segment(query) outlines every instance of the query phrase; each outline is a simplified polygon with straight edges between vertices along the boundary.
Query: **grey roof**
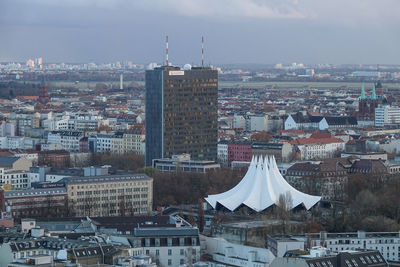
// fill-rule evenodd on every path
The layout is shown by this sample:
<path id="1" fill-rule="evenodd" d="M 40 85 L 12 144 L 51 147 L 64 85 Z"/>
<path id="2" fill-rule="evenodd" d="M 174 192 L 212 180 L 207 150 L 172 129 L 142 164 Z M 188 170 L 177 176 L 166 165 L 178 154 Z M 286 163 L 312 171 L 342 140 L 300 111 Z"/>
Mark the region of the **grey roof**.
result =
<path id="1" fill-rule="evenodd" d="M 54 134 L 59 134 L 61 136 L 74 136 L 78 137 L 83 135 L 83 132 L 77 131 L 52 131 L 49 133 Z"/>
<path id="2" fill-rule="evenodd" d="M 252 148 L 255 149 L 282 149 L 283 145 L 282 143 L 273 143 L 259 142 L 255 142 L 252 144 Z"/>
<path id="3" fill-rule="evenodd" d="M 189 227 L 182 227 L 178 228 L 174 227 L 152 227 L 150 228 L 135 228 L 134 231 L 134 235 L 137 237 L 164 236 L 198 236 L 198 230 L 197 228 Z"/>
<path id="4" fill-rule="evenodd" d="M 16 162 L 16 161 L 20 159 L 20 157 L 14 157 L 4 156 L 0 156 L 0 165 L 3 166 L 10 166 Z"/>
<path id="5" fill-rule="evenodd" d="M 117 175 L 109 175 L 99 176 L 77 177 L 68 177 L 64 178 L 58 182 L 64 182 L 67 184 L 76 184 L 93 183 L 114 182 L 124 181 L 141 180 L 152 180 L 152 178 L 151 178 L 145 174 L 121 174 Z"/>
<path id="6" fill-rule="evenodd" d="M 325 117 L 326 121 L 327 121 L 328 125 L 353 125 L 353 126 L 358 124 L 357 119 L 356 117 L 346 116 L 338 116 L 336 117 Z"/>
<path id="7" fill-rule="evenodd" d="M 57 194 L 67 194 L 67 189 L 65 188 L 51 188 L 47 189 L 43 188 L 44 189 L 36 189 L 18 190 L 4 191 L 4 196 L 9 198 L 11 197 L 30 196 L 40 195 Z"/>

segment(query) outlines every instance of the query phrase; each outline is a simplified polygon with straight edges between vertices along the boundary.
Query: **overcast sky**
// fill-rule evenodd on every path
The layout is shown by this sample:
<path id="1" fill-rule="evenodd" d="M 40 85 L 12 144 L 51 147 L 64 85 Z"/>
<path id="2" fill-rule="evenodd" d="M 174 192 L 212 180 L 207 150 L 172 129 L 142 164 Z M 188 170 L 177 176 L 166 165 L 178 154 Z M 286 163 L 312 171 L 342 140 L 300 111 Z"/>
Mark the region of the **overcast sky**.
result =
<path id="1" fill-rule="evenodd" d="M 169 57 L 171 62 L 179 64 L 186 63 L 201 64 L 201 36 L 205 35 L 205 56 L 207 64 L 246 63 L 263 63 L 267 64 L 296 62 L 311 63 L 350 63 L 395 64 L 400 63 L 400 0 L 0 0 L 0 61 L 25 61 L 29 58 L 42 57 L 45 62 L 111 62 L 127 60 L 139 63 L 162 62 L 164 58 L 165 44 L 165 34 L 169 35 Z"/>

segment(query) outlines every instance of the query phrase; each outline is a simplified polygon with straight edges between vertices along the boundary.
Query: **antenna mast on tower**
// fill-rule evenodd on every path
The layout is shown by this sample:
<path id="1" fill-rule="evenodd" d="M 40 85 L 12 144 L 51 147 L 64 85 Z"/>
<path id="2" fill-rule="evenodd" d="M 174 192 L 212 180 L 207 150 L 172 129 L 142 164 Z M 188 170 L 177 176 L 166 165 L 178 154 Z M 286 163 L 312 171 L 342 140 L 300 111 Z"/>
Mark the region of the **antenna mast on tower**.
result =
<path id="1" fill-rule="evenodd" d="M 204 67 L 204 36 L 202 36 L 202 67 Z"/>
<path id="2" fill-rule="evenodd" d="M 169 64 L 168 59 L 168 34 L 166 37 L 166 66 L 170 65 Z"/>

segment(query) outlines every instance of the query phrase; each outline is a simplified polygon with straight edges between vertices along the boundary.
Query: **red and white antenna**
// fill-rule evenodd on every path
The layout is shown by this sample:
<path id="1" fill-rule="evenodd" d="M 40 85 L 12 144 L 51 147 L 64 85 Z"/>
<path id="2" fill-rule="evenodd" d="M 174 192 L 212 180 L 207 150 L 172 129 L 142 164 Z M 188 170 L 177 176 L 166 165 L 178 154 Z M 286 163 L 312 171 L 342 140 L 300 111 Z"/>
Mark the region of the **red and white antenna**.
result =
<path id="1" fill-rule="evenodd" d="M 168 34 L 166 37 L 166 65 L 167 67 L 169 63 L 168 60 Z"/>
<path id="2" fill-rule="evenodd" d="M 204 67 L 204 38 L 202 35 L 202 67 Z"/>

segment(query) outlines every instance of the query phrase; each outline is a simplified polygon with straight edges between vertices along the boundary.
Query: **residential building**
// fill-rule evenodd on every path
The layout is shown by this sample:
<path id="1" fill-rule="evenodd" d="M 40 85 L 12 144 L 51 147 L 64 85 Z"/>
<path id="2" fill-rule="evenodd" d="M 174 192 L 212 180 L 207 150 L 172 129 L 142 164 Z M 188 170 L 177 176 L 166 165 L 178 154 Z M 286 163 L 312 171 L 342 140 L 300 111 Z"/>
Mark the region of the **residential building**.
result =
<path id="1" fill-rule="evenodd" d="M 79 142 L 82 137 L 83 137 L 83 133 L 82 132 L 74 131 L 52 131 L 48 133 L 48 143 L 53 144 L 61 144 L 63 150 L 65 150 L 71 152 L 79 152 L 80 147 Z"/>
<path id="2" fill-rule="evenodd" d="M 260 115 L 256 115 L 250 116 L 250 131 L 264 131 L 268 130 L 268 115 L 262 114 L 258 114 Z"/>
<path id="3" fill-rule="evenodd" d="M 13 136 L 15 136 L 16 131 L 15 126 L 15 124 L 10 122 L 5 121 L 1 121 L 0 124 L 0 137 Z"/>
<path id="4" fill-rule="evenodd" d="M 217 146 L 217 151 L 218 157 L 217 155 L 218 161 L 218 163 L 220 163 L 222 167 L 228 167 L 228 141 L 220 141 Z"/>
<path id="5" fill-rule="evenodd" d="M 25 158 L 21 157 L 1 156 L 0 157 L 0 168 L 5 168 L 15 170 L 23 170 L 28 171 L 31 166 L 32 168 L 32 162 L 29 160 Z"/>
<path id="6" fill-rule="evenodd" d="M 151 256 L 151 262 L 155 262 L 157 266 L 178 266 L 191 265 L 200 259 L 200 247 L 199 232 L 197 228 L 192 226 L 187 222 L 178 216 L 137 216 L 90 217 L 79 218 L 37 219 L 33 224 L 51 233 L 67 237 L 70 235 L 83 235 L 86 240 L 78 240 L 70 243 L 73 245 L 81 242 L 82 248 L 86 248 L 87 242 L 94 247 L 105 244 L 99 242 L 105 237 L 110 245 L 114 246 L 114 251 L 117 255 L 112 259 L 108 258 L 115 253 L 108 253 L 104 258 L 104 263 L 116 265 L 122 261 L 129 261 L 130 256 L 147 258 Z M 68 250 L 68 259 L 72 262 L 86 264 L 83 260 L 91 260 L 83 257 L 88 255 L 80 252 L 85 252 L 84 249 L 76 248 L 75 246 L 65 248 L 60 244 L 56 243 L 57 246 Z M 117 248 L 127 250 L 130 254 L 117 253 Z M 77 261 L 78 255 L 82 261 Z M 59 239 L 61 243 L 65 239 Z M 154 267 L 154 265 L 149 265 L 149 267 Z M 123 264 L 124 267 L 129 267 Z M 119 256 L 121 260 L 117 259 Z"/>
<path id="7" fill-rule="evenodd" d="M 124 151 L 125 153 L 132 152 L 139 155 L 145 155 L 145 129 L 144 125 L 136 125 L 133 127 L 131 127 L 131 129 L 123 134 L 123 141 Z"/>
<path id="8" fill-rule="evenodd" d="M 117 154 L 121 154 L 125 153 L 125 148 L 124 144 L 123 133 L 121 132 L 116 132 L 113 136 L 111 140 L 111 152 Z"/>
<path id="9" fill-rule="evenodd" d="M 286 142 L 282 143 L 262 142 L 253 142 L 252 145 L 252 155 L 255 156 L 271 156 L 273 155 L 277 161 L 278 162 L 289 162 L 295 157 L 293 147 L 290 143 Z"/>
<path id="10" fill-rule="evenodd" d="M 246 124 L 246 120 L 247 122 L 245 115 L 243 115 L 235 114 L 233 120 L 233 128 L 236 129 L 240 129 L 247 130 L 248 128 Z"/>
<path id="11" fill-rule="evenodd" d="M 189 153 L 194 160 L 217 160 L 218 118 L 217 114 L 218 82 L 218 72 L 208 67 L 203 67 L 189 68 L 182 70 L 178 67 L 165 66 L 146 71 L 146 165 L 151 166 L 153 159 L 168 158 L 176 154 L 180 154 Z"/>
<path id="12" fill-rule="evenodd" d="M 9 187 L 13 190 L 30 188 L 29 171 L 17 170 L 0 168 L 0 183 L 2 186 Z"/>
<path id="13" fill-rule="evenodd" d="M 111 152 L 112 150 L 112 144 L 114 136 L 113 134 L 96 134 L 94 135 L 90 135 L 88 139 L 88 141 L 89 151 L 95 153 Z"/>
<path id="14" fill-rule="evenodd" d="M 299 160 L 307 160 L 319 158 L 330 158 L 334 157 L 338 153 L 344 151 L 345 147 L 345 143 L 340 139 L 336 138 L 328 133 L 314 133 L 308 138 L 300 138 L 293 140 L 289 142 L 291 145 L 295 146 L 296 156 Z"/>
<path id="15" fill-rule="evenodd" d="M 252 158 L 252 146 L 251 142 L 235 142 L 233 141 L 228 143 L 228 167 L 231 167 L 231 163 L 234 161 L 246 162 L 250 162 Z"/>

